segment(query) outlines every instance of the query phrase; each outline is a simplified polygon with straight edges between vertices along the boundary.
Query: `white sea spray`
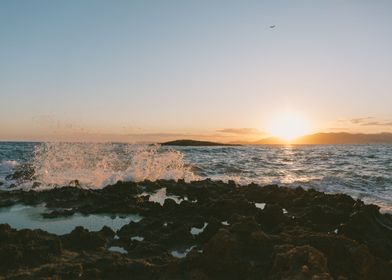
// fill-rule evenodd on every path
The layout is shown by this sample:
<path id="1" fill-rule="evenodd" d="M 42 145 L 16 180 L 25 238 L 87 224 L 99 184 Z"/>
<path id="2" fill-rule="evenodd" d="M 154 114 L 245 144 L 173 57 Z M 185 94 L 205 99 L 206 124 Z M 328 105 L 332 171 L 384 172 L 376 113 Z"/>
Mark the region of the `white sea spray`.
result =
<path id="1" fill-rule="evenodd" d="M 160 179 L 172 179 L 176 180 L 181 179 L 188 181 L 198 179 L 185 164 L 182 152 L 171 149 L 163 148 L 159 145 L 122 145 L 106 143 L 68 143 L 50 142 L 37 145 L 34 152 L 33 166 L 35 171 L 36 180 L 42 184 L 42 188 L 46 188 L 52 186 L 62 186 L 69 185 L 71 182 L 92 188 L 101 188 L 107 185 L 116 183 L 118 181 L 142 181 L 147 179 L 153 181 Z"/>

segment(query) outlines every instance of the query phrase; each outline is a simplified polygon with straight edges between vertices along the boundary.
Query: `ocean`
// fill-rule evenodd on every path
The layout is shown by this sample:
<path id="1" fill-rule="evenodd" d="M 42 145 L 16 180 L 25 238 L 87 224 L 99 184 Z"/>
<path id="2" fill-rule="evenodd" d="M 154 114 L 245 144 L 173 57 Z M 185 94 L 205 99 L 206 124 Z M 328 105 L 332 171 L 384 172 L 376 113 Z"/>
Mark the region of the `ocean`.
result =
<path id="1" fill-rule="evenodd" d="M 44 143 L 22 142 L 0 142 L 0 188 L 5 190 L 16 189 L 30 189 L 41 190 L 70 185 L 77 185 L 90 188 L 100 188 L 118 181 L 136 181 L 166 179 L 182 179 L 189 181 L 207 179 L 227 181 L 234 180 L 239 186 L 253 182 L 261 185 L 276 184 L 281 186 L 310 188 L 329 193 L 344 193 L 369 203 L 378 204 L 383 212 L 392 212 L 392 145 L 342 145 L 270 146 L 170 147 L 155 145 L 144 145 L 113 143 Z M 12 178 L 8 175 L 26 167 L 34 169 L 34 176 L 27 178 Z"/>

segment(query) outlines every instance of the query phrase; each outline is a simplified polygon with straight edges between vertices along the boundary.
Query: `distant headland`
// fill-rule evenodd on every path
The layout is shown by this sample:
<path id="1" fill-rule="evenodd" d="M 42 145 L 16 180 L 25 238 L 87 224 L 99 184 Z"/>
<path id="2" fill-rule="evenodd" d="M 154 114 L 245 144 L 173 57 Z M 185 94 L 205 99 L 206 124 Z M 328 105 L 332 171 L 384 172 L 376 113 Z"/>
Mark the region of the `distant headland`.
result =
<path id="1" fill-rule="evenodd" d="M 328 145 L 351 144 L 392 144 L 392 133 L 386 133 L 368 134 L 358 133 L 356 134 L 344 132 L 339 132 L 337 133 L 317 133 L 303 136 L 289 142 L 290 144 L 299 145 Z M 202 141 L 186 139 L 177 140 L 159 143 L 164 146 L 229 146 L 252 145 L 276 145 L 287 144 L 288 142 L 276 137 L 270 137 L 255 141 L 249 142 L 243 141 L 239 141 L 228 143 L 223 143 L 208 141 Z"/>
<path id="2" fill-rule="evenodd" d="M 166 146 L 238 146 L 241 144 L 229 144 L 214 142 L 206 141 L 202 141 L 186 139 L 180 139 L 182 140 L 177 140 L 160 143 L 161 145 Z"/>

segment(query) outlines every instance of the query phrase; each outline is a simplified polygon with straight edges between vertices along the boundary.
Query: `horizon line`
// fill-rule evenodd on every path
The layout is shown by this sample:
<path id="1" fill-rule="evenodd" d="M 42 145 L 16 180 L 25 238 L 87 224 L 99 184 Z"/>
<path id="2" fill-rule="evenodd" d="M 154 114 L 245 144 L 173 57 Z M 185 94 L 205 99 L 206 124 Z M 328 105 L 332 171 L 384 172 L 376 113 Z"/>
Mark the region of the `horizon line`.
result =
<path id="1" fill-rule="evenodd" d="M 187 138 L 179 137 L 175 137 L 171 140 L 145 141 L 147 140 L 136 141 L 118 140 L 92 140 L 74 139 L 72 140 L 68 139 L 64 140 L 58 139 L 12 139 L 0 139 L 0 143 L 12 142 L 15 143 L 53 143 L 57 142 L 62 143 L 106 143 L 133 144 L 144 144 L 148 145 L 153 144 L 160 144 L 177 140 L 181 140 L 204 141 L 225 144 L 253 145 L 283 145 L 287 144 L 292 145 L 318 145 L 311 143 L 295 143 L 303 138 L 318 135 L 336 135 L 343 134 L 353 136 L 376 136 L 387 135 L 392 137 L 392 132 L 365 133 L 361 132 L 353 132 L 341 131 L 339 132 L 317 132 L 303 135 L 290 140 L 285 140 L 279 137 L 271 135 L 254 141 L 244 140 L 222 141 L 216 141 L 212 139 L 208 140 L 208 135 L 205 136 L 206 139 L 200 140 L 200 137 L 193 137 Z M 259 143 L 257 142 L 267 141 L 276 140 L 276 143 Z M 391 139 L 388 139 L 388 143 L 391 143 Z M 354 144 L 365 144 L 363 143 L 351 143 Z M 376 142 L 376 144 L 380 144 L 383 142 Z M 340 143 L 343 144 L 351 144 L 349 143 Z M 333 144 L 340 144 L 338 143 L 330 143 Z"/>

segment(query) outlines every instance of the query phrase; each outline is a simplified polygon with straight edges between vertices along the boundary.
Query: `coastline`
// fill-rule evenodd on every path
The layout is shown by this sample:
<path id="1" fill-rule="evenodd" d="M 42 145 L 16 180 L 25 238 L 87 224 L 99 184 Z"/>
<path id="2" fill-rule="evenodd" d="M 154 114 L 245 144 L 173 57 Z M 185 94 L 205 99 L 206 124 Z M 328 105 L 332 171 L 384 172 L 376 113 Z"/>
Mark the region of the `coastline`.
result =
<path id="1" fill-rule="evenodd" d="M 47 220 L 78 215 L 104 214 L 109 215 L 139 215 L 143 218 L 138 222 L 131 221 L 116 232 L 107 227 L 95 232 L 78 227 L 71 232 L 60 236 L 40 230 L 15 230 L 6 225 L 0 225 L 0 275 L 12 279 L 47 277 L 94 279 L 124 279 L 132 275 L 133 279 L 236 279 L 240 278 L 291 279 L 370 279 L 392 279 L 392 215 L 380 213 L 376 205 L 367 205 L 344 194 L 327 194 L 313 190 L 293 189 L 273 185 L 261 187 L 255 184 L 239 187 L 233 182 L 225 183 L 208 179 L 189 183 L 160 180 L 153 182 L 147 181 L 136 183 L 130 182 L 117 184 L 96 190 L 69 187 L 57 188 L 46 191 L 0 191 L 0 210 L 18 204 L 35 206 L 45 204 L 50 211 L 46 216 Z M 152 201 L 151 197 L 164 188 L 165 192 L 159 201 Z M 108 248 L 117 248 L 114 253 Z"/>

